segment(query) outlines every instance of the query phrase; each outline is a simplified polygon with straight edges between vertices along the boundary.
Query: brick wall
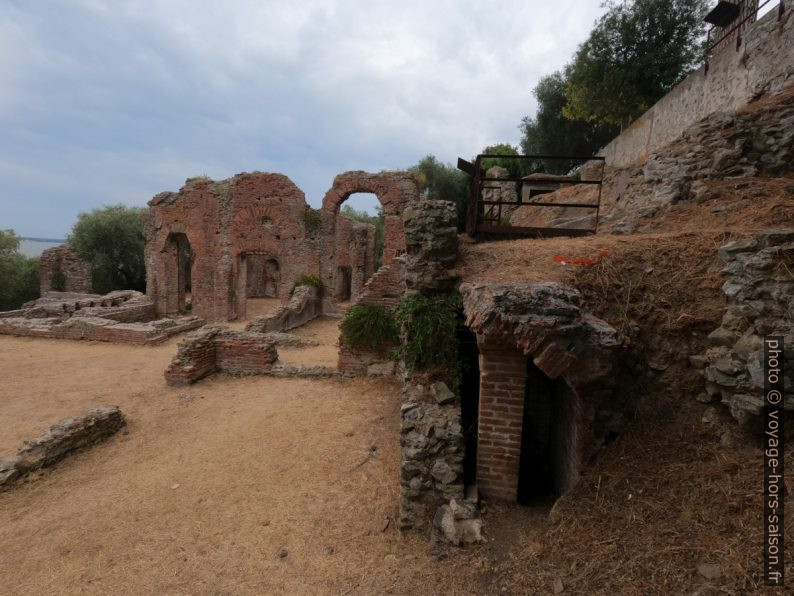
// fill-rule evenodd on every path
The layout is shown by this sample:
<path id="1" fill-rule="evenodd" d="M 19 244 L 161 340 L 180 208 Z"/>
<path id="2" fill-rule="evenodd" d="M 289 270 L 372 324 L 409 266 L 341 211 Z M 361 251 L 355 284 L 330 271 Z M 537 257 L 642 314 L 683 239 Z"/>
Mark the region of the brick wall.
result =
<path id="1" fill-rule="evenodd" d="M 353 299 L 361 294 L 374 269 L 374 227 L 338 217 L 339 206 L 354 192 L 372 192 L 380 199 L 386 213 L 384 264 L 392 261 L 406 249 L 400 213 L 407 202 L 419 196 L 413 175 L 405 172 L 350 172 L 337 176 L 319 211 L 310 212 L 302 192 L 284 175 L 256 172 L 240 174 L 227 180 L 216 182 L 205 178 L 188 180 L 179 192 L 160 193 L 152 199 L 145 227 L 146 247 L 147 289 L 159 314 L 175 313 L 185 306 L 184 247 L 189 246 L 192 312 L 208 320 L 229 320 L 245 317 L 245 298 L 268 283 L 257 275 L 259 262 L 271 260 L 278 263 L 278 296 L 286 302 L 295 279 L 304 274 L 319 275 L 326 288 L 333 290 L 343 267 L 349 267 Z M 313 213 L 319 217 L 317 224 L 306 225 Z"/>
<path id="2" fill-rule="evenodd" d="M 61 339 L 104 341 L 117 343 L 150 344 L 160 343 L 172 335 L 199 327 L 204 323 L 200 318 L 190 315 L 154 320 L 155 309 L 153 304 L 147 297 L 136 291 L 115 291 L 103 296 L 97 295 L 50 292 L 19 310 L 6 314 L 14 315 L 0 318 L 0 334 Z"/>
<path id="3" fill-rule="evenodd" d="M 269 372 L 277 358 L 277 353 L 273 341 L 260 333 L 233 330 L 215 325 L 207 325 L 187 335 L 180 341 L 177 353 L 164 373 L 166 381 L 169 385 L 184 385 L 192 383 L 208 375 L 219 371 L 239 375 L 262 374 Z"/>
<path id="4" fill-rule="evenodd" d="M 517 494 L 525 389 L 526 357 L 521 351 L 502 342 L 478 335 L 478 345 L 480 352 L 480 392 L 478 430 L 477 471 L 477 484 L 482 494 L 489 499 L 515 502 Z"/>
<path id="5" fill-rule="evenodd" d="M 92 289 L 92 275 L 91 266 L 80 258 L 74 250 L 67 245 L 60 245 L 43 251 L 39 258 L 40 284 L 40 294 L 54 290 L 79 293 L 90 293 Z M 53 287 L 58 280 L 58 276 L 63 284 L 61 288 Z"/>

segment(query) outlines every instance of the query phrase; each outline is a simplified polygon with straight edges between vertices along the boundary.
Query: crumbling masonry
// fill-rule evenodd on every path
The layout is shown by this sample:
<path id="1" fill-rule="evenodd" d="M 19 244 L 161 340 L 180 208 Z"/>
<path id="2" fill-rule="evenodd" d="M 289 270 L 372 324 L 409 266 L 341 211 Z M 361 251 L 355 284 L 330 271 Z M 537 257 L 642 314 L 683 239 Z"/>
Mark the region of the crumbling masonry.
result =
<path id="1" fill-rule="evenodd" d="M 203 178 L 189 179 L 180 191 L 157 194 L 149 203 L 150 209 L 145 228 L 146 240 L 147 291 L 160 315 L 179 312 L 187 308 L 189 292 L 192 312 L 203 319 L 219 321 L 245 318 L 246 298 L 257 296 L 274 296 L 286 301 L 296 279 L 302 275 L 318 276 L 334 301 L 358 300 L 367 295 L 373 300 L 387 300 L 400 282 L 399 272 L 395 276 L 393 263 L 405 246 L 400 214 L 404 205 L 419 195 L 413 176 L 404 172 L 384 172 L 377 174 L 349 172 L 336 177 L 319 210 L 309 208 L 301 190 L 284 175 L 255 172 L 239 174 L 230 179 L 218 182 Z M 382 275 L 375 277 L 375 232 L 373 226 L 354 222 L 338 215 L 341 205 L 352 193 L 375 193 L 383 207 L 386 218 Z M 375 278 L 388 280 L 385 285 L 378 283 Z"/>

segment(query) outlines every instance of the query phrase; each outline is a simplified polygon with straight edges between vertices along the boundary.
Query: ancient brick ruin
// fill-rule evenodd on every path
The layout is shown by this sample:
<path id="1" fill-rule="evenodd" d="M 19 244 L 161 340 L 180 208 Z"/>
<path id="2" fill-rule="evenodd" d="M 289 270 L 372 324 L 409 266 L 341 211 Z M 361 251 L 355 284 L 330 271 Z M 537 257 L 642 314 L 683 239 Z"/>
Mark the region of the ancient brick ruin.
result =
<path id="1" fill-rule="evenodd" d="M 63 292 L 88 293 L 92 292 L 92 273 L 90 264 L 83 261 L 69 245 L 60 245 L 43 251 L 39 258 L 40 290 L 41 294 L 52 291 Z"/>
<path id="2" fill-rule="evenodd" d="M 64 419 L 55 424 L 39 436 L 29 441 L 24 441 L 13 456 L 0 457 L 0 492 L 9 488 L 15 482 L 38 469 L 51 466 L 70 455 L 108 439 L 126 425 L 125 417 L 117 406 L 104 405 L 92 409 L 81 415 Z"/>
<path id="3" fill-rule="evenodd" d="M 256 172 L 240 174 L 230 179 L 218 182 L 202 178 L 189 179 L 180 191 L 161 193 L 149 202 L 150 210 L 145 229 L 146 239 L 147 291 L 160 315 L 177 313 L 187 308 L 189 293 L 192 312 L 205 319 L 219 321 L 245 318 L 246 298 L 257 296 L 273 296 L 286 301 L 295 282 L 302 274 L 319 277 L 332 300 L 382 299 L 401 293 L 393 289 L 400 281 L 400 272 L 392 264 L 405 247 L 401 215 L 402 208 L 419 194 L 411 174 L 400 172 L 349 172 L 336 177 L 319 210 L 309 209 L 302 192 L 285 175 Z M 373 226 L 352 221 L 339 215 L 340 206 L 352 193 L 375 193 L 384 208 L 385 222 L 384 273 L 376 278 L 386 282 L 367 285 L 375 272 L 375 234 Z"/>
<path id="4" fill-rule="evenodd" d="M 273 364 L 278 358 L 274 342 L 265 335 L 257 332 L 237 331 L 217 325 L 208 325 L 189 334 L 180 342 L 178 352 L 165 372 L 166 381 L 170 385 L 187 385 L 215 372 L 223 372 L 238 375 L 263 374 L 270 371 Z"/>
<path id="5" fill-rule="evenodd" d="M 0 334 L 61 339 L 86 340 L 152 345 L 163 342 L 172 335 L 197 328 L 203 324 L 203 320 L 191 315 L 181 315 L 157 318 L 154 305 L 145 295 L 133 290 L 120 290 L 104 295 L 71 293 L 67 292 L 48 292 L 38 299 L 26 304 L 19 310 L 0 312 Z"/>

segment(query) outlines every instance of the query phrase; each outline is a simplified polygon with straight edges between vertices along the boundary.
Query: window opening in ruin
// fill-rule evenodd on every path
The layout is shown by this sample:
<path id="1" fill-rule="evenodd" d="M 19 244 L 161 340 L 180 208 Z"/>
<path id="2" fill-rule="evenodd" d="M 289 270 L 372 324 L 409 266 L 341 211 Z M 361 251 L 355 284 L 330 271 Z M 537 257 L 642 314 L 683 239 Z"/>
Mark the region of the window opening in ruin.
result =
<path id="1" fill-rule="evenodd" d="M 479 351 L 477 345 L 476 334 L 462 324 L 462 319 L 457 329 L 458 352 L 460 367 L 461 424 L 463 430 L 464 446 L 464 460 L 463 464 L 464 484 L 467 486 L 476 484 L 477 440 L 480 380 L 479 361 Z"/>
<path id="2" fill-rule="evenodd" d="M 335 297 L 337 301 L 342 302 L 348 301 L 351 299 L 352 285 L 352 267 L 348 266 L 340 266 L 337 271 L 335 291 Z"/>
<path id="3" fill-rule="evenodd" d="M 527 361 L 523 419 L 522 426 L 517 500 L 524 505 L 534 500 L 554 495 L 554 471 L 552 467 L 552 430 L 555 406 L 556 390 L 556 383 L 547 377 L 529 357 Z"/>

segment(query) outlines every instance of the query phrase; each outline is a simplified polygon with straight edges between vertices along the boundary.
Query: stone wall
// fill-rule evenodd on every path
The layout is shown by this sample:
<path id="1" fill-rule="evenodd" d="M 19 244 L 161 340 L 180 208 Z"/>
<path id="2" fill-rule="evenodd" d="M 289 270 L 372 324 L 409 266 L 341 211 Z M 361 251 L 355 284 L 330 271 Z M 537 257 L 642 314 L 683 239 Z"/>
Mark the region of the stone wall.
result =
<path id="1" fill-rule="evenodd" d="M 459 279 L 455 269 L 458 253 L 457 212 L 454 204 L 448 201 L 424 200 L 406 207 L 403 214 L 406 240 L 405 283 L 407 291 L 424 293 L 447 292 L 454 289 Z"/>
<path id="2" fill-rule="evenodd" d="M 794 229 L 782 230 L 766 230 L 749 242 L 732 242 L 720 248 L 719 255 L 727 265 L 723 272 L 728 278 L 722 288 L 730 303 L 719 327 L 708 336 L 712 347 L 705 354 L 691 357 L 690 361 L 693 366 L 703 370 L 707 393 L 698 399 L 705 402 L 721 400 L 740 424 L 761 427 L 759 421 L 764 405 L 763 336 L 782 336 L 786 347 L 784 410 L 794 411 L 794 396 L 791 391 L 794 366 L 794 245 Z"/>
<path id="3" fill-rule="evenodd" d="M 723 48 L 710 59 L 708 73 L 703 66 L 689 76 L 633 123 L 599 153 L 607 159 L 607 165 L 623 167 L 644 162 L 650 154 L 678 138 L 687 127 L 715 112 L 734 112 L 763 94 L 776 93 L 794 78 L 794 13 L 789 7 L 779 21 L 776 8 L 744 30 L 742 45 L 737 52 L 732 48 Z"/>
<path id="4" fill-rule="evenodd" d="M 187 335 L 180 341 L 177 353 L 164 373 L 166 381 L 169 385 L 187 385 L 216 372 L 224 372 L 237 375 L 265 374 L 271 370 L 278 357 L 274 341 L 261 333 L 234 330 L 216 325 L 207 325 Z"/>
<path id="5" fill-rule="evenodd" d="M 421 529 L 431 525 L 453 543 L 476 541 L 480 539 L 480 522 L 476 507 L 476 496 L 466 500 L 463 481 L 464 444 L 461 422 L 461 404 L 459 396 L 441 381 L 427 385 L 409 376 L 404 390 L 401 411 L 401 433 L 400 522 L 403 529 Z M 454 267 L 458 253 L 457 216 L 454 204 L 446 201 L 422 200 L 408 206 L 403 213 L 406 244 L 404 279 L 407 292 L 429 296 L 453 292 L 458 281 Z"/>
<path id="6" fill-rule="evenodd" d="M 43 251 L 39 258 L 40 290 L 41 294 L 52 291 L 83 293 L 90 293 L 92 289 L 92 272 L 90 264 L 83 261 L 69 245 L 60 245 Z"/>
<path id="7" fill-rule="evenodd" d="M 463 461 L 464 455 L 462 429 L 460 422 L 460 401 L 441 381 L 429 387 L 409 382 L 404 389 L 401 410 L 400 525 L 402 529 L 425 529 L 434 517 L 438 509 L 452 500 L 462 501 L 464 496 L 463 473 Z"/>
<path id="8" fill-rule="evenodd" d="M 82 415 L 61 420 L 47 431 L 31 441 L 25 441 L 13 456 L 0 458 L 0 491 L 9 487 L 11 483 L 40 468 L 51 466 L 74 452 L 87 448 L 112 436 L 126 424 L 125 418 L 117 406 L 101 406 L 88 411 Z"/>

